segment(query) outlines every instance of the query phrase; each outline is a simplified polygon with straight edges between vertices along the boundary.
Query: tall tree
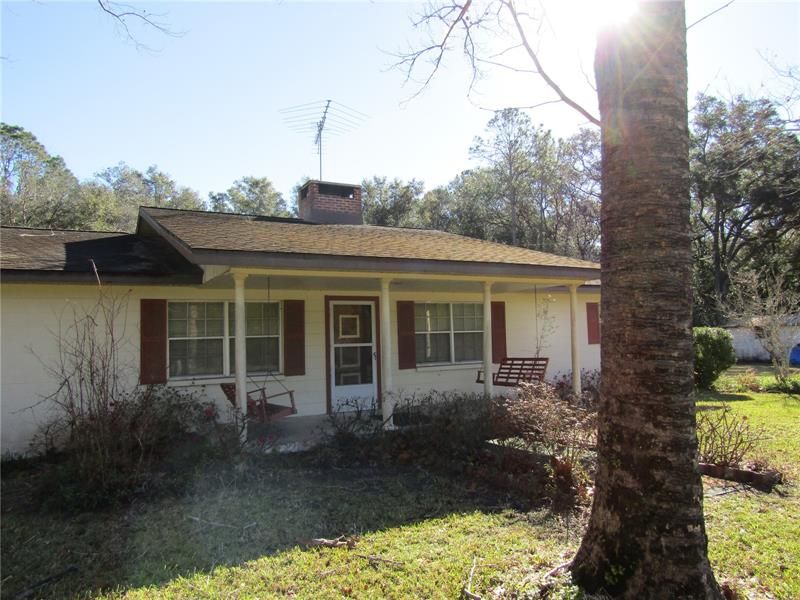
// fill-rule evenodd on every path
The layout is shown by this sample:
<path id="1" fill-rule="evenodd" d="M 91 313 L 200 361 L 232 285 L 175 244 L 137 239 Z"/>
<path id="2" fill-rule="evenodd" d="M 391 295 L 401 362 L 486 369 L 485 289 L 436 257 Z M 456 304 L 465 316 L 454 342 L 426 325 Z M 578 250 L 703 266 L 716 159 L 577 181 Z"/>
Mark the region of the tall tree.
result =
<path id="1" fill-rule="evenodd" d="M 531 192 L 530 185 L 533 168 L 532 156 L 536 142 L 536 132 L 527 115 L 518 109 L 511 108 L 497 111 L 487 126 L 488 138 L 476 137 L 470 153 L 473 157 L 481 159 L 489 165 L 494 172 L 498 196 L 503 199 L 505 212 L 510 231 L 510 243 L 517 246 L 519 242 L 519 225 L 523 215 L 523 207 Z"/>
<path id="2" fill-rule="evenodd" d="M 800 227 L 800 142 L 796 133 L 788 129 L 774 102 L 766 99 L 753 100 L 738 96 L 727 102 L 701 94 L 694 112 L 691 153 L 693 215 L 696 232 L 695 246 L 696 266 L 695 273 L 698 283 L 697 310 L 709 324 L 717 324 L 721 318 L 720 303 L 725 303 L 732 274 L 756 263 L 761 269 L 785 255 L 791 256 L 797 251 L 793 235 Z M 789 278 L 800 281 L 800 266 L 784 259 Z"/>
<path id="3" fill-rule="evenodd" d="M 602 359 L 603 379 L 599 412 L 598 463 L 593 504 L 588 528 L 572 566 L 573 576 L 586 591 L 602 590 L 624 598 L 722 598 L 708 562 L 702 503 L 702 483 L 698 472 L 692 376 L 689 191 L 686 38 L 684 7 L 682 1 L 640 2 L 638 12 L 624 28 L 606 30 L 599 38 L 595 62 L 601 118 L 602 144 Z"/>
<path id="4" fill-rule="evenodd" d="M 287 217 L 292 216 L 281 193 L 277 191 L 271 181 L 265 177 L 245 176 L 235 181 L 231 187 L 225 192 L 220 193 L 214 192 L 209 193 L 209 203 L 212 211 L 227 212 L 255 215 L 263 215 L 281 217 Z"/>
<path id="5" fill-rule="evenodd" d="M 95 179 L 83 185 L 83 194 L 87 202 L 93 206 L 95 215 L 94 227 L 100 229 L 110 229 L 124 231 L 131 231 L 135 229 L 139 206 L 153 206 L 165 208 L 194 209 L 204 209 L 202 201 L 197 193 L 189 188 L 179 185 L 167 174 L 154 165 L 142 172 L 120 161 L 117 165 L 105 169 L 95 175 Z"/>
<path id="6" fill-rule="evenodd" d="M 399 227 L 418 227 L 419 223 L 416 211 L 424 190 L 424 183 L 417 180 L 405 182 L 396 178 L 390 181 L 385 177 L 375 176 L 371 179 L 363 179 L 362 184 L 362 208 L 365 223 L 375 225 Z"/>
<path id="7" fill-rule="evenodd" d="M 604 590 L 620 598 L 722 598 L 708 563 L 696 445 L 692 376 L 688 136 L 685 9 L 683 1 L 638 2 L 638 13 L 624 26 L 607 31 L 599 37 L 595 61 L 601 121 L 568 97 L 544 68 L 522 20 L 535 18 L 535 7 L 518 10 L 517 0 L 496 0 L 470 12 L 472 1 L 432 6 L 418 23 L 441 26 L 441 38 L 402 58 L 401 64 L 411 69 L 428 59 L 432 69 L 424 81 L 430 81 L 449 48 L 461 47 L 474 69 L 495 63 L 505 50 L 487 59 L 476 54 L 482 46 L 479 35 L 495 35 L 510 51 L 521 50 L 530 60 L 531 68 L 521 71 L 538 75 L 560 99 L 602 128 L 602 275 L 603 279 L 601 356 L 603 376 L 599 414 L 598 467 L 594 500 L 588 529 L 571 567 L 574 579 L 588 591 Z M 452 43 L 458 34 L 464 39 L 461 45 Z"/>
<path id="8" fill-rule="evenodd" d="M 50 155 L 34 135 L 21 127 L 1 123 L 0 128 L 0 220 L 3 224 L 26 227 L 84 228 L 90 213 L 81 199 L 79 181 L 66 166 L 61 157 Z"/>

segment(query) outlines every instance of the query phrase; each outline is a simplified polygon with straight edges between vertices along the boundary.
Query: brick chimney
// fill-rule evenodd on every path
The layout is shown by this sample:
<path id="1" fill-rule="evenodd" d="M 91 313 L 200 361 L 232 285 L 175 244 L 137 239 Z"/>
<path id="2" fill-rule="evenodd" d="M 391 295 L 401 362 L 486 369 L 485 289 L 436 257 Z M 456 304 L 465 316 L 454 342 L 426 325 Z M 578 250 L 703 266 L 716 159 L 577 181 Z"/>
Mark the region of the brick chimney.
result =
<path id="1" fill-rule="evenodd" d="M 363 224 L 361 197 L 361 189 L 360 185 L 344 184 L 312 180 L 310 180 L 301 188 L 298 200 L 298 209 L 300 218 L 311 222 L 331 224 Z"/>

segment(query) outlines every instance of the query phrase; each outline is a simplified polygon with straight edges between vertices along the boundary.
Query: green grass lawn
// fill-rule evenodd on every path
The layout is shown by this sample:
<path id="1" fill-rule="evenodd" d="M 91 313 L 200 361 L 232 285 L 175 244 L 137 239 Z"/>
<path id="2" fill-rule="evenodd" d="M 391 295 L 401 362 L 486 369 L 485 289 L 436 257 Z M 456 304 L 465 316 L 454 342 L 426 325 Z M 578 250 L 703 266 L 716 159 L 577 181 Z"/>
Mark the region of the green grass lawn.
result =
<path id="1" fill-rule="evenodd" d="M 753 427 L 762 428 L 764 433 L 760 455 L 771 465 L 784 473 L 790 482 L 769 494 L 748 490 L 705 499 L 706 526 L 709 537 L 709 554 L 716 573 L 738 582 L 740 586 L 757 594 L 769 592 L 779 598 L 800 598 L 800 490 L 797 486 L 800 475 L 800 400 L 777 394 L 726 394 L 710 393 L 701 398 L 700 406 L 712 406 L 726 401 L 735 413 L 746 417 Z"/>
<path id="2" fill-rule="evenodd" d="M 474 487 L 461 479 L 433 474 L 414 467 L 390 469 L 318 469 L 294 458 L 254 458 L 234 464 L 208 466 L 198 470 L 192 488 L 181 497 L 134 503 L 130 508 L 68 516 L 32 511 L 25 502 L 26 474 L 4 479 L 2 515 L 2 597 L 11 598 L 38 581 L 74 566 L 78 570 L 36 590 L 42 597 L 219 598 L 458 598 L 474 565 L 472 590 L 484 597 L 511 598 L 535 589 L 548 570 L 568 559 L 578 547 L 585 517 L 554 515 L 545 509 L 524 513 L 505 495 Z M 770 494 L 745 490 L 705 499 L 711 558 L 717 577 L 756 597 L 800 598 L 800 494 L 794 483 L 800 479 L 800 402 L 775 394 L 713 394 L 701 398 L 701 407 L 727 400 L 734 411 L 765 430 L 762 456 L 783 470 L 792 481 Z M 308 547 L 310 538 L 332 538 L 352 535 L 354 548 Z"/>

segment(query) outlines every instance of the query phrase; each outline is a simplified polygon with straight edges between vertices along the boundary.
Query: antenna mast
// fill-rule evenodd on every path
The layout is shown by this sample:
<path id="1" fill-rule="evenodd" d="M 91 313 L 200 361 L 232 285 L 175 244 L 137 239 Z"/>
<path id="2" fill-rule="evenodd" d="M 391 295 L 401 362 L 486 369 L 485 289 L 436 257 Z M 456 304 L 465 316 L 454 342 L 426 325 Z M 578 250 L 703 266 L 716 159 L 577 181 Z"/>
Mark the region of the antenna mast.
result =
<path id="1" fill-rule="evenodd" d="M 317 146 L 319 158 L 319 179 L 322 180 L 322 166 L 323 158 L 322 135 L 325 127 L 327 115 L 330 107 L 331 101 L 332 100 L 328 99 L 325 106 L 322 116 L 317 125 L 317 134 L 315 139 L 315 143 Z"/>
<path id="2" fill-rule="evenodd" d="M 314 133 L 314 143 L 319 159 L 319 179 L 322 180 L 323 153 L 324 153 L 323 138 L 327 140 L 339 134 L 352 132 L 369 117 L 365 114 L 331 99 L 327 99 L 282 109 L 278 112 L 283 114 L 283 120 L 293 131 L 303 134 Z"/>

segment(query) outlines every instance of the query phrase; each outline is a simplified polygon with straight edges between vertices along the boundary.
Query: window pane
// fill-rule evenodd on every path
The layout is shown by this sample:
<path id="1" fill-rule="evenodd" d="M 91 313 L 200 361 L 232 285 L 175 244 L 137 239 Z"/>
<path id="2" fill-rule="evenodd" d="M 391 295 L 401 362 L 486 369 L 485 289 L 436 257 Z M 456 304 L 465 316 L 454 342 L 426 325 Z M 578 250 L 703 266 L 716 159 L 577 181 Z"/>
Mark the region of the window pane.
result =
<path id="1" fill-rule="evenodd" d="M 450 337 L 449 333 L 424 333 L 416 335 L 416 359 L 417 363 L 425 363 L 450 362 Z"/>
<path id="2" fill-rule="evenodd" d="M 170 319 L 174 318 L 179 319 L 185 319 L 187 316 L 187 303 L 182 302 L 178 303 L 170 302 L 168 305 L 168 315 Z"/>
<path id="3" fill-rule="evenodd" d="M 187 336 L 192 337 L 206 337 L 205 316 L 205 303 L 187 303 L 187 315 L 188 321 Z"/>
<path id="4" fill-rule="evenodd" d="M 267 335 L 278 335 L 280 331 L 279 326 L 279 307 L 278 303 L 267 303 L 263 305 L 264 309 L 264 329 L 263 333 Z"/>
<path id="5" fill-rule="evenodd" d="M 203 375 L 222 375 L 222 339 L 208 340 L 201 339 L 193 340 L 170 340 L 169 345 L 170 356 L 169 361 L 169 371 L 171 377 Z"/>
<path id="6" fill-rule="evenodd" d="M 224 313 L 223 302 L 216 302 L 214 303 L 206 303 L 206 317 L 209 319 L 222 319 Z"/>
<path id="7" fill-rule="evenodd" d="M 246 326 L 246 336 L 279 335 L 279 304 L 274 302 L 268 303 L 262 303 L 248 302 L 245 306 Z M 229 306 L 229 331 L 231 336 L 234 336 L 235 326 L 235 306 L 232 302 Z"/>
<path id="8" fill-rule="evenodd" d="M 454 331 L 478 331 L 483 329 L 483 304 L 453 304 L 453 311 Z"/>
<path id="9" fill-rule="evenodd" d="M 449 310 L 450 308 L 448 304 L 415 304 L 415 329 L 417 332 L 436 331 L 450 331 L 450 315 Z"/>
<path id="10" fill-rule="evenodd" d="M 456 333 L 454 336 L 454 353 L 456 362 L 481 360 L 483 351 L 483 333 Z"/>
<path id="11" fill-rule="evenodd" d="M 187 323 L 186 319 L 175 319 L 170 316 L 168 325 L 169 337 L 187 337 Z"/>
<path id="12" fill-rule="evenodd" d="M 206 336 L 211 337 L 221 337 L 224 335 L 223 322 L 223 318 L 218 318 L 212 319 L 208 318 L 206 322 Z"/>
<path id="13" fill-rule="evenodd" d="M 246 368 L 248 373 L 258 373 L 270 371 L 275 372 L 279 371 L 279 338 L 276 337 L 272 338 L 250 338 L 246 339 L 246 348 L 247 364 Z M 230 371 L 232 375 L 235 371 L 235 341 L 232 337 L 229 342 L 230 362 Z"/>

